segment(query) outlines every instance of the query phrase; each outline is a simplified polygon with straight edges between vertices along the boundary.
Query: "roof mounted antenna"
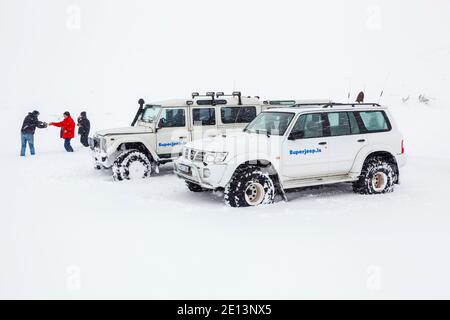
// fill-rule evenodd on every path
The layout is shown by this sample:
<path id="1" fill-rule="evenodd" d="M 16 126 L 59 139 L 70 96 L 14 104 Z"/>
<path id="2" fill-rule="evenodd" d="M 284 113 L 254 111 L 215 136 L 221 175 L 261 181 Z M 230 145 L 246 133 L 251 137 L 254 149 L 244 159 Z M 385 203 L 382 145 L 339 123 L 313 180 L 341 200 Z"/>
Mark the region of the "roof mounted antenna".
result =
<path id="1" fill-rule="evenodd" d="M 385 90 L 381 90 L 378 101 L 379 104 L 380 102 L 380 101 L 383 95 L 384 91 Z"/>

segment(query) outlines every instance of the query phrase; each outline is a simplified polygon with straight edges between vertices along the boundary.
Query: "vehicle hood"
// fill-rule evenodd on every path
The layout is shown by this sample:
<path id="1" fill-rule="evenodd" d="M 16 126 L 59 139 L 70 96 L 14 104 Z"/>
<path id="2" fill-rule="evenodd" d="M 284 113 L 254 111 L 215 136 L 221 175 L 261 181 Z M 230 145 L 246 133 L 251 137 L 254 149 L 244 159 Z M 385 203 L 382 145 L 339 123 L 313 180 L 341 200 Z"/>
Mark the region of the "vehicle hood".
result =
<path id="1" fill-rule="evenodd" d="M 96 135 L 103 136 L 119 135 L 126 134 L 131 134 L 148 133 L 153 132 L 149 128 L 142 126 L 135 126 L 131 127 L 125 127 L 109 129 L 98 131 L 97 130 Z"/>
<path id="2" fill-rule="evenodd" d="M 259 134 L 243 132 L 235 133 L 224 136 L 219 136 L 212 138 L 207 138 L 193 141 L 187 144 L 186 147 L 209 152 L 227 152 L 233 154 L 252 153 L 258 150 L 264 153 L 268 150 L 273 150 L 272 148 L 279 146 L 281 141 L 282 137 L 273 135 L 269 137 L 264 134 Z"/>

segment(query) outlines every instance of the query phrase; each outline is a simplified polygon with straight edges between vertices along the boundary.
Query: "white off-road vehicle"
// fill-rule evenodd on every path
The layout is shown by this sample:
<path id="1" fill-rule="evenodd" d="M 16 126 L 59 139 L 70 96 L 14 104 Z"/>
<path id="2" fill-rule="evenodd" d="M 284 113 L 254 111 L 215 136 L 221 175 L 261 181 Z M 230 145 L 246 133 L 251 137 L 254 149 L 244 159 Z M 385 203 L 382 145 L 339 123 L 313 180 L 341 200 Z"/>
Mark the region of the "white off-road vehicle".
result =
<path id="1" fill-rule="evenodd" d="M 145 104 L 143 99 L 139 99 L 139 109 L 130 127 L 110 129 L 96 132 L 90 142 L 96 169 L 112 168 L 114 180 L 119 180 L 148 177 L 152 171 L 158 172 L 159 165 L 169 162 L 180 156 L 182 148 L 187 142 L 197 139 L 208 137 L 212 137 L 236 130 L 240 131 L 260 113 L 262 109 L 268 107 L 257 97 L 243 97 L 240 92 L 233 92 L 230 96 L 220 92 L 210 92 L 205 95 L 193 93 L 191 99 L 184 99 L 170 100 Z"/>
<path id="2" fill-rule="evenodd" d="M 264 110 L 241 132 L 226 136 L 192 142 L 184 146 L 182 156 L 175 161 L 174 168 L 177 175 L 185 180 L 189 189 L 196 192 L 208 190 L 223 189 L 225 202 L 232 207 L 254 206 L 273 202 L 276 194 L 280 193 L 286 200 L 284 190 L 332 183 L 351 182 L 356 193 L 365 194 L 379 194 L 392 191 L 395 184 L 399 183 L 399 168 L 405 164 L 403 138 L 386 107 L 375 104 L 354 104 L 320 103 L 318 104 L 297 104 L 287 107 Z"/>

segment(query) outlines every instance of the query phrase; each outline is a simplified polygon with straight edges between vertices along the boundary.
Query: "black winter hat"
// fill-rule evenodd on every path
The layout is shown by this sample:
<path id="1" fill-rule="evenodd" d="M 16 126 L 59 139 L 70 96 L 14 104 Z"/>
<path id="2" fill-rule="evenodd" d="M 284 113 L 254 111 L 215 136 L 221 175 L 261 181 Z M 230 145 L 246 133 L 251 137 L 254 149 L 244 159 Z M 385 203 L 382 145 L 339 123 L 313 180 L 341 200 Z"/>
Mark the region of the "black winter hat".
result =
<path id="1" fill-rule="evenodd" d="M 87 115 L 85 111 L 84 111 L 79 114 L 83 117 L 86 117 Z"/>
<path id="2" fill-rule="evenodd" d="M 40 112 L 39 114 L 39 111 L 35 110 L 32 112 L 32 115 L 37 116 L 39 116 Z"/>
<path id="3" fill-rule="evenodd" d="M 67 111 L 63 113 L 63 115 L 68 116 L 70 116 L 70 113 Z"/>

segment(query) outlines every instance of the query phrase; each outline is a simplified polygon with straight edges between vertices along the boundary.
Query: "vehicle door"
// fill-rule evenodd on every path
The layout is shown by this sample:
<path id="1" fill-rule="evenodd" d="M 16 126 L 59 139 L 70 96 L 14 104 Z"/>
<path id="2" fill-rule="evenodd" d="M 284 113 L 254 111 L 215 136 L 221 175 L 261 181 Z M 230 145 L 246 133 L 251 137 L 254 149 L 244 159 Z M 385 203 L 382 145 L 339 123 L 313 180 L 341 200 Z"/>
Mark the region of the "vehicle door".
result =
<path id="1" fill-rule="evenodd" d="M 188 126 L 188 116 L 186 107 L 169 107 L 163 109 L 160 114 L 157 127 L 157 153 L 160 155 L 170 155 L 175 156 L 181 153 L 182 148 L 190 139 L 190 132 Z"/>
<path id="2" fill-rule="evenodd" d="M 326 131 L 329 131 L 328 145 L 330 156 L 330 175 L 337 175 L 348 174 L 358 153 L 367 143 L 366 139 L 362 133 L 355 116 L 354 112 L 349 112 L 343 111 L 341 112 L 330 112 L 326 113 Z"/>
<path id="3" fill-rule="evenodd" d="M 197 107 L 190 107 L 191 116 L 190 117 L 191 121 L 192 135 L 192 140 L 196 140 L 206 138 L 212 138 L 218 136 L 217 117 L 217 107 L 213 106 Z"/>
<path id="4" fill-rule="evenodd" d="M 326 136 L 324 122 L 324 113 L 310 113 L 300 115 L 294 124 L 287 138 L 283 143 L 282 164 L 282 174 L 285 180 L 301 179 L 306 178 L 327 176 L 329 169 L 329 161 L 328 138 Z"/>

